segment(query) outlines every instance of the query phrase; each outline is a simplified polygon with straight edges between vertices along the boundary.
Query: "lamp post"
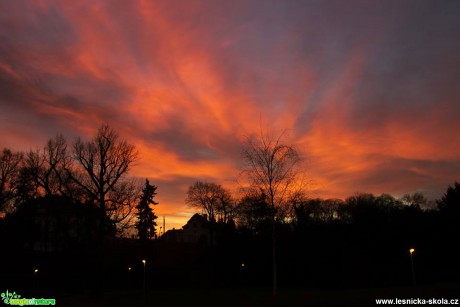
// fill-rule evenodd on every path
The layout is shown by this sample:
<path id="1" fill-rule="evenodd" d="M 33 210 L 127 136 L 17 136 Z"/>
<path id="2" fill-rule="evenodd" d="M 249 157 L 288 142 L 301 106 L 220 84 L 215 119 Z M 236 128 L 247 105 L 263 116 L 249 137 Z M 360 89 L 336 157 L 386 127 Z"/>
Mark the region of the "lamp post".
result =
<path id="1" fill-rule="evenodd" d="M 144 303 L 146 299 L 146 260 L 144 259 L 142 260 L 143 266 L 143 293 Z"/>
<path id="2" fill-rule="evenodd" d="M 131 272 L 132 268 L 130 267 L 128 267 L 128 288 L 130 288 L 130 286 Z"/>
<path id="3" fill-rule="evenodd" d="M 36 269 L 38 268 L 34 269 L 33 286 L 33 290 L 35 293 L 36 289 L 37 283 L 38 269 Z"/>
<path id="4" fill-rule="evenodd" d="M 239 280 L 240 286 L 244 286 L 245 285 L 246 275 L 245 264 L 243 261 L 241 264 L 241 268 L 239 276 L 240 282 Z"/>
<path id="5" fill-rule="evenodd" d="M 415 249 L 414 248 L 410 248 L 409 250 L 411 261 L 412 278 L 413 282 L 413 286 L 417 285 L 416 284 L 415 277 L 415 272 L 413 258 L 413 254 L 415 251 Z"/>

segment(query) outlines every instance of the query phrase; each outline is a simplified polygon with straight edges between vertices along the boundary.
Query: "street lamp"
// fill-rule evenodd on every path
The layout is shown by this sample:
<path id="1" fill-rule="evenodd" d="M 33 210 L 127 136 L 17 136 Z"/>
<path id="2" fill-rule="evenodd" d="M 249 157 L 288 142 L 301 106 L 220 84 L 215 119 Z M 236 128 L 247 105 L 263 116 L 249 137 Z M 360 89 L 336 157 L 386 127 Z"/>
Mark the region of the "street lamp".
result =
<path id="1" fill-rule="evenodd" d="M 142 260 L 143 266 L 143 291 L 144 301 L 145 303 L 146 295 L 146 260 L 144 259 Z"/>
<path id="2" fill-rule="evenodd" d="M 34 292 L 36 289 L 37 283 L 38 269 L 36 268 L 35 270 L 34 268 L 33 287 Z"/>
<path id="3" fill-rule="evenodd" d="M 132 268 L 130 267 L 128 267 L 128 288 L 130 288 L 130 286 L 131 272 Z"/>
<path id="4" fill-rule="evenodd" d="M 243 262 L 241 262 L 241 269 L 239 271 L 239 281 L 240 285 L 244 285 L 244 282 L 246 278 L 245 279 L 246 274 L 246 270 L 245 263 Z"/>
<path id="5" fill-rule="evenodd" d="M 416 284 L 415 278 L 415 274 L 413 258 L 413 254 L 415 251 L 415 249 L 414 248 L 410 248 L 409 250 L 411 261 L 412 278 L 413 282 L 413 286 L 417 285 Z"/>

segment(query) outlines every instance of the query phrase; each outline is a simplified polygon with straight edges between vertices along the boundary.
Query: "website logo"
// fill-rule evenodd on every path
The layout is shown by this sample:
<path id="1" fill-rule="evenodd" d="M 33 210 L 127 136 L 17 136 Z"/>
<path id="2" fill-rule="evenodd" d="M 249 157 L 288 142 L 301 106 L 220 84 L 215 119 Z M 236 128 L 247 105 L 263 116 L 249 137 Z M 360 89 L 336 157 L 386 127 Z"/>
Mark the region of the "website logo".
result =
<path id="1" fill-rule="evenodd" d="M 9 292 L 7 289 L 6 292 L 0 294 L 1 298 L 5 304 L 10 305 L 20 306 L 39 305 L 53 305 L 57 304 L 55 299 L 46 299 L 42 298 L 38 299 L 34 298 L 29 299 L 27 298 L 21 298 L 21 295 L 20 295 L 15 292 Z"/>

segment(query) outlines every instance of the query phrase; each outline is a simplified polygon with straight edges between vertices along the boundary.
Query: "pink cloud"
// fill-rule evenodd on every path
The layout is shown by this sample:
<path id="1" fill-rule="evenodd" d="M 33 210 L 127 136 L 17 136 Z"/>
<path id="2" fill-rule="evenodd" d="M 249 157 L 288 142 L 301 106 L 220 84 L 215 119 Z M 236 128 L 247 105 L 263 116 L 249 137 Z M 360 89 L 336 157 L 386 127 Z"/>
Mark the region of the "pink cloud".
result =
<path id="1" fill-rule="evenodd" d="M 139 148 L 142 159 L 130 174 L 160 181 L 158 213 L 176 216 L 175 225 L 186 219 L 182 214 L 189 211 L 184 202 L 186 188 L 195 180 L 204 179 L 234 186 L 231 179 L 238 175 L 240 162 L 239 147 L 245 136 L 258 132 L 261 123 L 274 132 L 288 129 L 291 142 L 299 143 L 309 162 L 307 175 L 315 181 L 310 193 L 322 197 L 345 197 L 357 191 L 399 193 L 421 190 L 433 197 L 439 196 L 444 186 L 457 179 L 460 156 L 460 144 L 456 125 L 460 110 L 457 103 L 460 93 L 455 83 L 460 74 L 457 63 L 460 50 L 453 40 L 460 29 L 460 23 L 449 12 L 449 8 L 422 1 L 420 12 L 411 10 L 411 5 L 382 4 L 378 10 L 363 4 L 343 9 L 340 3 L 263 3 L 198 1 L 174 3 L 167 1 L 78 2 L 39 2 L 29 3 L 3 2 L 0 7 L 1 35 L 5 41 L 0 48 L 0 128 L 3 132 L 0 145 L 19 150 L 40 146 L 50 137 L 61 131 L 71 139 L 78 134 L 89 137 L 102 122 L 107 122 Z M 427 17 L 423 10 L 438 12 Z"/>

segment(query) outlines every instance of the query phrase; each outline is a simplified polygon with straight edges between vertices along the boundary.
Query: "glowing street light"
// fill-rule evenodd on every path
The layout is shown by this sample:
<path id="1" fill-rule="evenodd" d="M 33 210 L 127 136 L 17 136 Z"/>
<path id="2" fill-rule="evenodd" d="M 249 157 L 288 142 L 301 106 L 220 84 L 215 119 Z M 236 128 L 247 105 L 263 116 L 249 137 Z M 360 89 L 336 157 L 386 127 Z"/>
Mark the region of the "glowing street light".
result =
<path id="1" fill-rule="evenodd" d="M 413 286 L 417 285 L 416 284 L 415 277 L 415 272 L 413 258 L 413 254 L 415 251 L 415 249 L 414 248 L 410 248 L 409 250 L 411 261 L 412 278 L 413 282 Z"/>

